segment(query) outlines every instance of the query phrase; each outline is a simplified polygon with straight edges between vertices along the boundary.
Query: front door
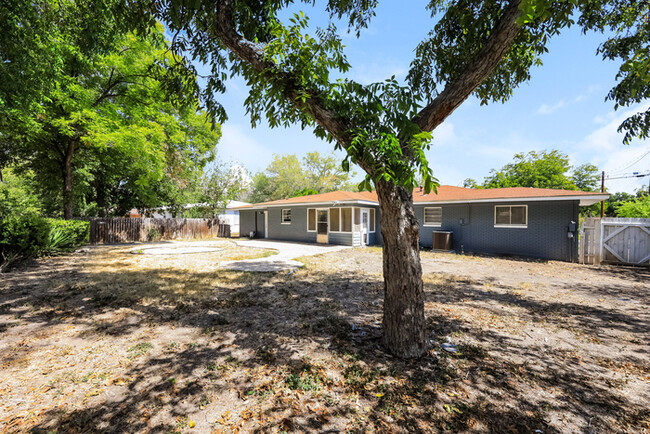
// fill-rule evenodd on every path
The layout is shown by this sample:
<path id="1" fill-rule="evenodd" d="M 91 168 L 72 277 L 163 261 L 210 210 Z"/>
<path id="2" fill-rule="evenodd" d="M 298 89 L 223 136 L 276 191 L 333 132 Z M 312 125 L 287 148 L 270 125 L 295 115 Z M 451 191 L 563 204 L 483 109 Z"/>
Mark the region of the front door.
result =
<path id="1" fill-rule="evenodd" d="M 363 246 L 367 246 L 368 244 L 369 220 L 369 213 L 368 209 L 362 209 L 361 212 L 361 245 Z"/>
<path id="2" fill-rule="evenodd" d="M 328 243 L 328 210 L 317 210 L 317 243 Z"/>

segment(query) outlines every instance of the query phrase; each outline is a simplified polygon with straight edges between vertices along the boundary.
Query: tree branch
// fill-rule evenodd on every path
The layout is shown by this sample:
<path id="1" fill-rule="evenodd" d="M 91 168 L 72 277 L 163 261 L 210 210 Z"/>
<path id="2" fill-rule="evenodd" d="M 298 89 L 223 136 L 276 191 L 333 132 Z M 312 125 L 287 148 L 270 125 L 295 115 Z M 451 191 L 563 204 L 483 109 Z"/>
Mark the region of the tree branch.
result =
<path id="1" fill-rule="evenodd" d="M 456 79 L 448 83 L 443 91 L 428 105 L 419 112 L 414 121 L 422 131 L 432 131 L 438 126 L 476 90 L 491 73 L 509 50 L 520 29 L 517 20 L 520 14 L 519 5 L 521 0 L 511 0 L 502 17 L 495 27 L 491 35 L 483 46 L 476 54 L 474 59 Z"/>
<path id="2" fill-rule="evenodd" d="M 247 63 L 258 73 L 262 74 L 267 80 L 282 86 L 284 97 L 299 108 L 309 113 L 315 121 L 319 125 L 327 131 L 343 146 L 347 148 L 351 143 L 351 137 L 346 133 L 349 128 L 346 121 L 338 116 L 332 111 L 324 108 L 319 93 L 311 89 L 301 88 L 291 74 L 281 70 L 272 62 L 266 60 L 260 44 L 255 44 L 236 32 L 233 17 L 233 0 L 224 0 L 217 3 L 217 23 L 215 31 L 217 36 L 227 48 L 239 58 Z M 310 96 L 303 101 L 299 96 L 298 90 L 305 92 Z M 368 172 L 370 168 L 361 167 Z"/>

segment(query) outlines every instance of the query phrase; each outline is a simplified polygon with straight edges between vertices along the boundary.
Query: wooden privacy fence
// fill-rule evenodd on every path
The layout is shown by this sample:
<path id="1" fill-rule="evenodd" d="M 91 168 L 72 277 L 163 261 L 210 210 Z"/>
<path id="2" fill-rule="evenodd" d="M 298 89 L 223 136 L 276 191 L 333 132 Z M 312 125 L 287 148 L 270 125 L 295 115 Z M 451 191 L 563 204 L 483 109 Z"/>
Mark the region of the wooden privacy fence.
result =
<path id="1" fill-rule="evenodd" d="M 597 265 L 601 263 L 606 263 L 632 265 L 650 265 L 650 219 L 632 218 L 586 218 L 582 226 L 579 249 L 579 257 L 581 263 Z"/>
<path id="2" fill-rule="evenodd" d="M 185 219 L 163 218 L 95 218 L 90 220 L 90 235 L 89 240 L 91 244 L 110 244 L 143 241 L 151 241 L 181 239 L 201 239 L 219 237 L 230 237 L 230 226 L 225 224 L 220 224 L 219 219 Z"/>

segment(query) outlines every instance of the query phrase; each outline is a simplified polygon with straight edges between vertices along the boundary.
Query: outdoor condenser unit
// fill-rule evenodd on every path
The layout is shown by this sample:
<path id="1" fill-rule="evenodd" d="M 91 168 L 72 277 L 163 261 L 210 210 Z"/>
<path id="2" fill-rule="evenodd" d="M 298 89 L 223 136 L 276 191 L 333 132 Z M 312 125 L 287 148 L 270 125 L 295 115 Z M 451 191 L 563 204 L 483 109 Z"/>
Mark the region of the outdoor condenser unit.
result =
<path id="1" fill-rule="evenodd" d="M 434 250 L 442 250 L 447 251 L 451 250 L 453 231 L 433 231 L 432 237 L 433 237 L 432 244 Z"/>

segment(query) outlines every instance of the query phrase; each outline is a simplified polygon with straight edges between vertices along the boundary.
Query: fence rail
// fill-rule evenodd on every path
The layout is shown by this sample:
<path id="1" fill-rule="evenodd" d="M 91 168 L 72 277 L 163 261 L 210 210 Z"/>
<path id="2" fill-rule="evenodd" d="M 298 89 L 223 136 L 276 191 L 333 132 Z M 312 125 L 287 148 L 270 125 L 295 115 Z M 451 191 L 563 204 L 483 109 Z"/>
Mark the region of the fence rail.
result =
<path id="1" fill-rule="evenodd" d="M 586 218 L 582 227 L 580 243 L 580 263 L 599 265 L 601 263 L 623 264 L 630 265 L 650 265 L 650 219 L 630 218 Z"/>
<path id="2" fill-rule="evenodd" d="M 230 237 L 230 225 L 220 224 L 219 219 L 185 219 L 163 218 L 92 218 L 90 222 L 90 244 L 111 244 L 131 242 L 182 239 L 204 239 L 218 237 Z"/>

